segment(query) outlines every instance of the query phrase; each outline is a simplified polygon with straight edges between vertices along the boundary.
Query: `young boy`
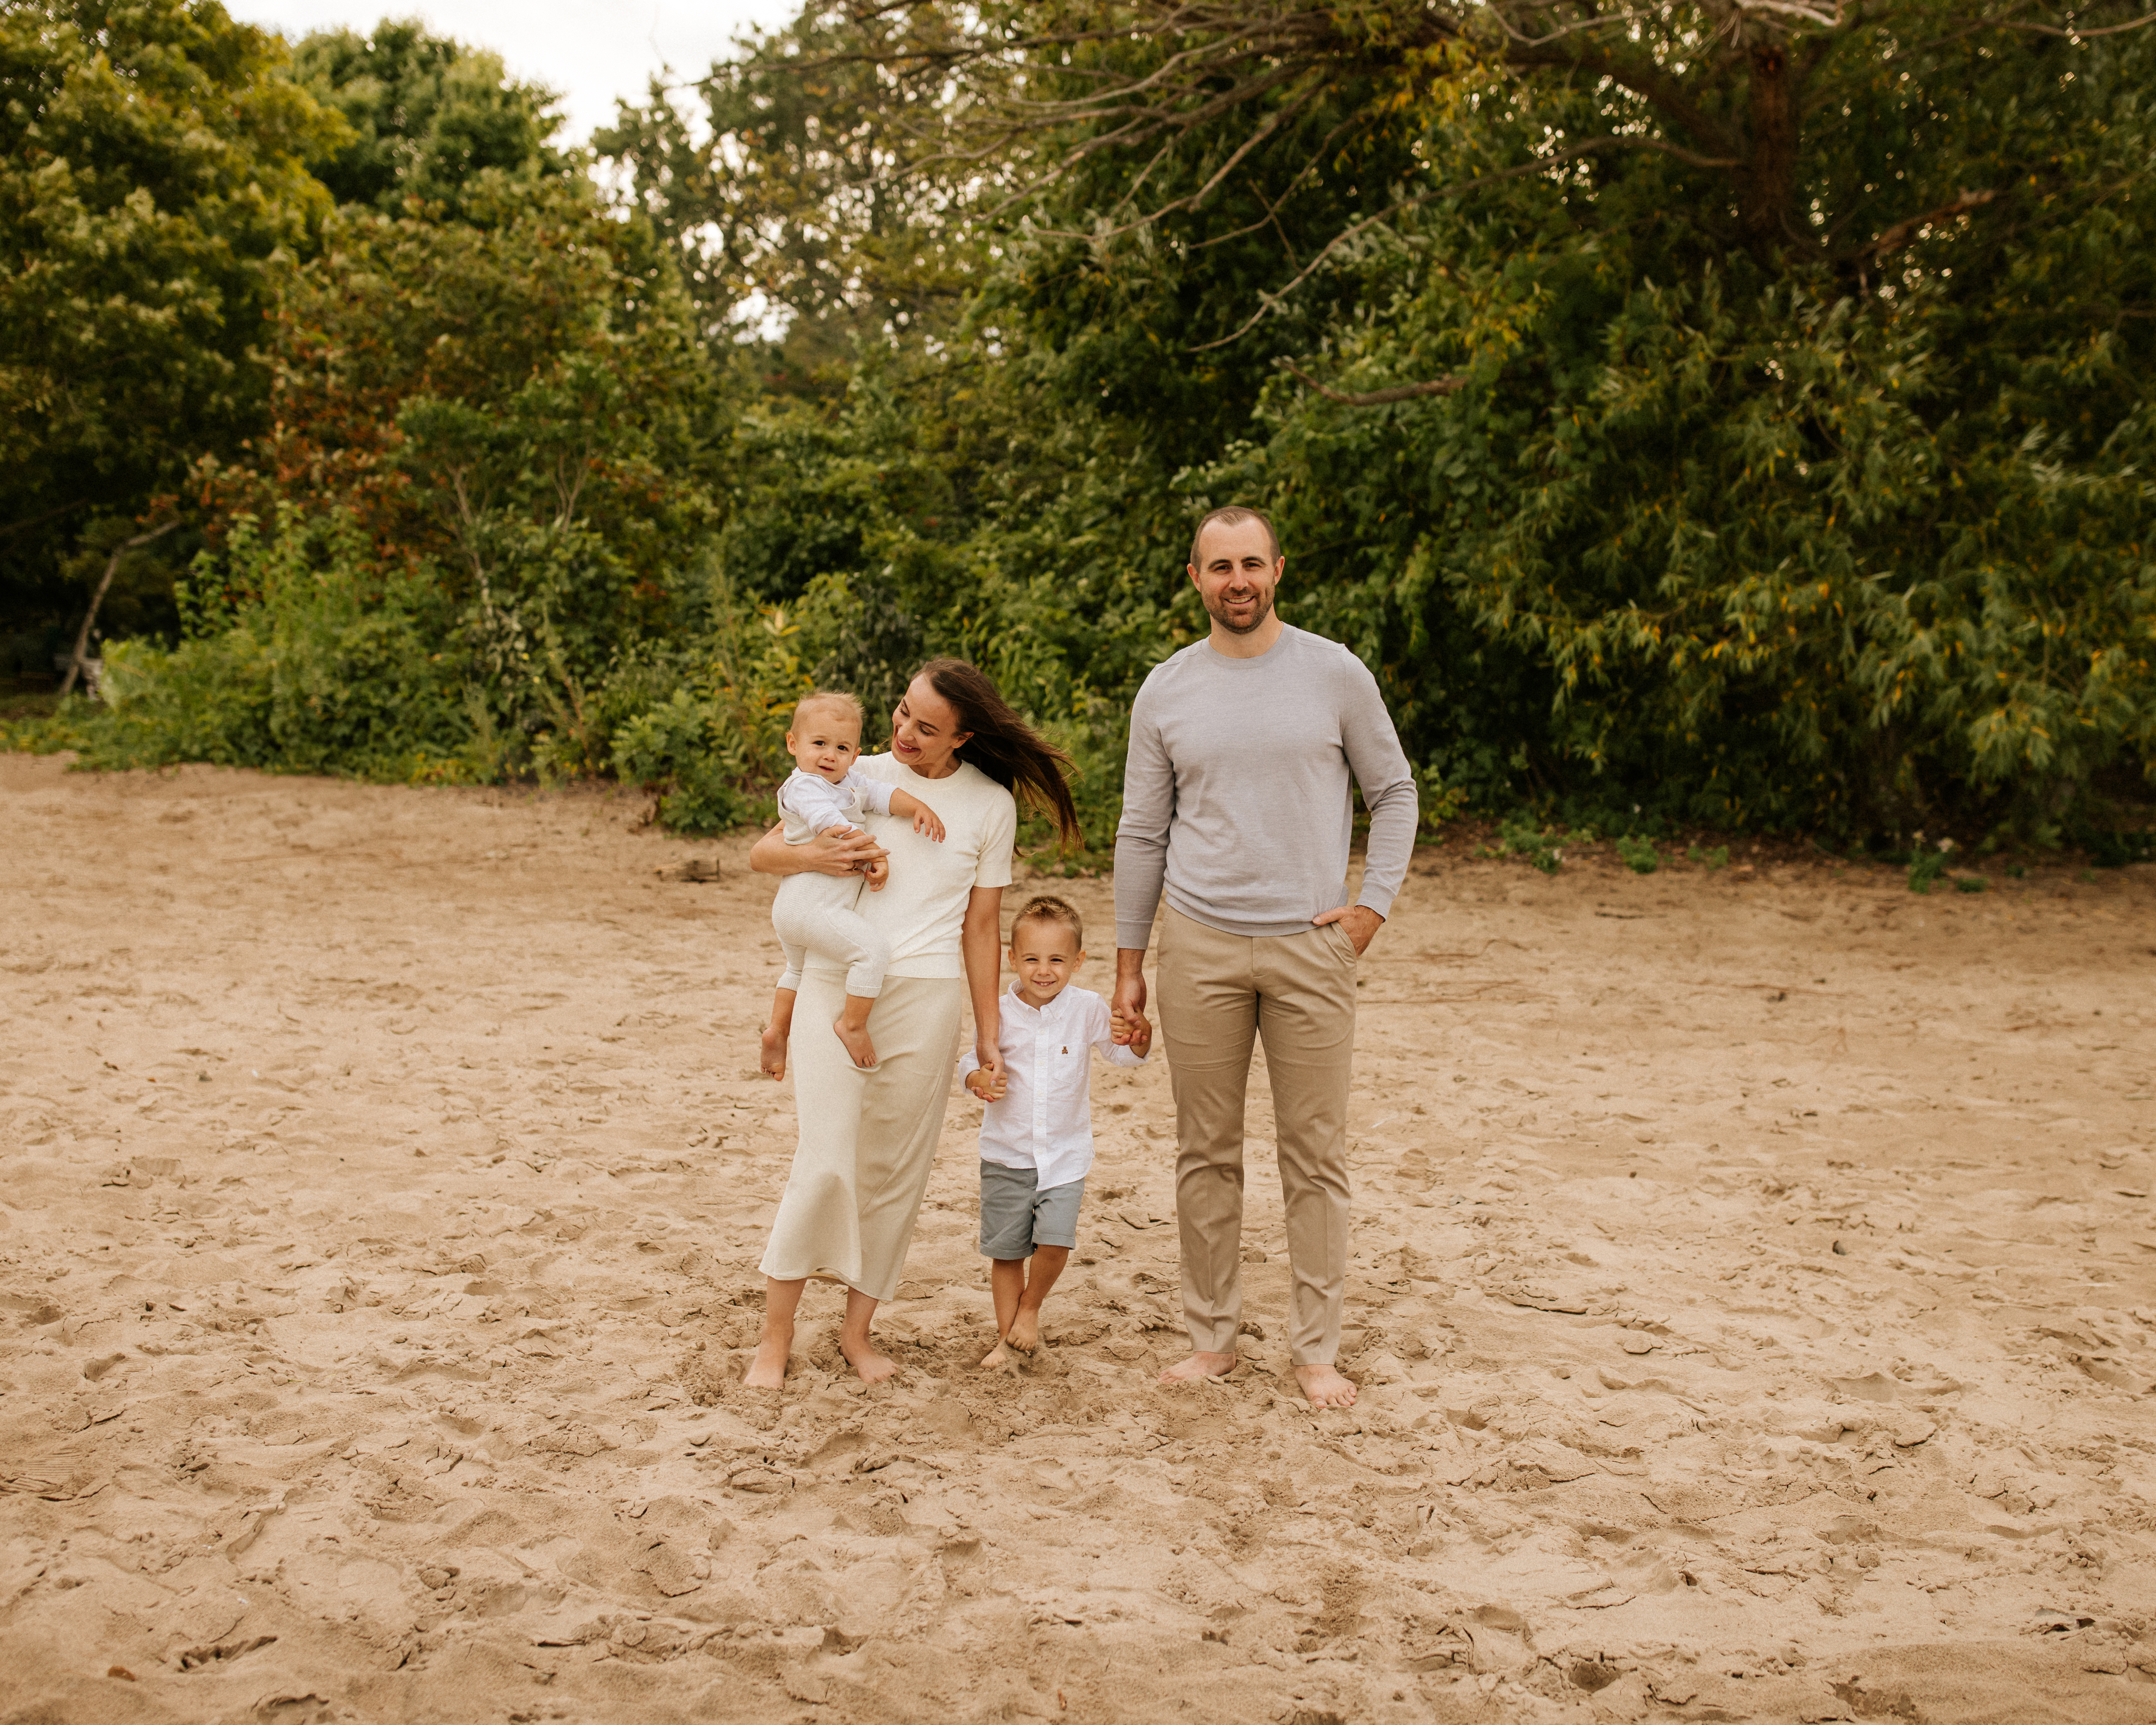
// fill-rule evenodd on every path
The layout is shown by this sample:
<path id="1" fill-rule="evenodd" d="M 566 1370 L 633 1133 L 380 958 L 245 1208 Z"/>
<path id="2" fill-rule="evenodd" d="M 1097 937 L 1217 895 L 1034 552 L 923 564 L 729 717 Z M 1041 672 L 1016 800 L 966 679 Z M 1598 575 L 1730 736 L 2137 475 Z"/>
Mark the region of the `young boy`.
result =
<path id="1" fill-rule="evenodd" d="M 773 901 L 773 922 L 782 945 L 786 968 L 777 988 L 770 1022 L 762 1038 L 762 1069 L 776 1081 L 784 1073 L 794 1003 L 806 960 L 812 955 L 848 966 L 845 1004 L 834 1028 L 856 1066 L 873 1070 L 877 1060 L 866 1025 L 889 962 L 890 945 L 855 910 L 862 878 L 810 872 L 785 877 Z M 852 834 L 863 812 L 911 818 L 916 830 L 941 844 L 946 830 L 938 816 L 911 794 L 852 771 L 859 755 L 864 712 L 859 699 L 849 694 L 817 691 L 798 703 L 785 743 L 797 766 L 782 786 L 778 798 L 786 844 L 803 845 L 821 833 Z M 880 875 L 869 882 L 877 891 L 883 883 Z"/>
<path id="2" fill-rule="evenodd" d="M 998 1045 L 1004 1062 L 1002 1075 L 991 1074 L 970 1051 L 960 1065 L 967 1087 L 986 1103 L 979 1141 L 982 1183 L 979 1250 L 992 1260 L 991 1286 L 999 1340 L 980 1364 L 989 1368 L 1007 1363 L 1013 1350 L 1030 1354 L 1039 1343 L 1040 1308 L 1075 1247 L 1081 1199 L 1094 1156 L 1090 1115 L 1090 1058 L 1096 1048 L 1116 1066 L 1140 1066 L 1144 1057 L 1111 1041 L 1111 1016 L 1100 995 L 1070 985 L 1085 959 L 1080 915 L 1061 898 L 1039 896 L 1024 906 L 1013 926 L 1009 957 L 1015 977 L 1001 1006 Z"/>

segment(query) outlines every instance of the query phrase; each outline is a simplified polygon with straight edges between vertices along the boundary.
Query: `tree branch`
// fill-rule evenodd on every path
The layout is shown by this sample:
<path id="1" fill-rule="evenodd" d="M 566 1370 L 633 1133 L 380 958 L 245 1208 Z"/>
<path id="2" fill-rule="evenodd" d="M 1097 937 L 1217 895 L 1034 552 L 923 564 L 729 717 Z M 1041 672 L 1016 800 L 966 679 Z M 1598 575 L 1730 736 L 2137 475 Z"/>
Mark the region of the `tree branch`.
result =
<path id="1" fill-rule="evenodd" d="M 1542 172 L 1571 161 L 1614 148 L 1642 148 L 1668 154 L 1694 166 L 1725 168 L 1740 166 L 1735 160 L 1703 157 L 1660 140 L 1610 136 L 1594 140 L 1518 166 L 1404 198 L 1335 235 L 1296 275 L 1276 292 L 1262 296 L 1259 310 L 1229 336 L 1191 347 L 1188 352 L 1199 352 L 1228 345 L 1245 335 L 1315 272 L 1338 247 L 1373 227 L 1389 221 L 1404 211 L 1444 197 L 1458 195 L 1492 184 Z"/>
<path id="2" fill-rule="evenodd" d="M 2001 194 L 1995 189 L 1988 188 L 1974 192 L 1964 190 L 1951 201 L 1892 225 L 1868 245 L 1860 249 L 1856 255 L 1881 258 L 1905 246 L 1924 227 L 1966 213 L 1996 200 Z"/>
<path id="3" fill-rule="evenodd" d="M 1276 365 L 1329 401 L 1345 406 L 1358 408 L 1377 407 L 1417 398 L 1454 393 L 1464 388 L 1467 379 L 1455 374 L 1415 384 L 1396 386 L 1366 393 L 1353 393 L 1338 391 L 1315 379 L 1289 358 L 1276 359 Z"/>

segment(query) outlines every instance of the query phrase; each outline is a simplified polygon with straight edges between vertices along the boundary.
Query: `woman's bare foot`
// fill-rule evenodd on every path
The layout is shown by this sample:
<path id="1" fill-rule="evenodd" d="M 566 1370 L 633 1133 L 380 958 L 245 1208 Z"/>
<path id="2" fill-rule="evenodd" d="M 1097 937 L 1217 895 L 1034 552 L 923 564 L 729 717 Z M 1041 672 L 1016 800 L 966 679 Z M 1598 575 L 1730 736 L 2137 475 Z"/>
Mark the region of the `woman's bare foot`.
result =
<path id="1" fill-rule="evenodd" d="M 761 1067 L 764 1074 L 774 1081 L 783 1080 L 785 1070 L 789 1038 L 787 1032 L 776 1024 L 769 1024 L 762 1032 L 761 1040 Z"/>
<path id="2" fill-rule="evenodd" d="M 877 1056 L 871 1040 L 865 1028 L 855 1029 L 849 1027 L 842 1019 L 834 1021 L 834 1029 L 856 1066 L 866 1070 L 872 1070 L 877 1065 Z"/>
<path id="3" fill-rule="evenodd" d="M 998 1368 L 1014 1363 L 1010 1351 L 1004 1340 L 999 1338 L 998 1342 L 979 1362 L 978 1369 L 989 1370 Z"/>
<path id="4" fill-rule="evenodd" d="M 1294 1367 L 1295 1376 L 1312 1409 L 1350 1407 L 1356 1402 L 1358 1388 L 1330 1364 L 1310 1364 Z"/>
<path id="5" fill-rule="evenodd" d="M 1199 1351 L 1161 1373 L 1158 1381 L 1165 1384 L 1180 1383 L 1223 1378 L 1231 1373 L 1238 1361 L 1235 1354 Z"/>
<path id="6" fill-rule="evenodd" d="M 744 1378 L 746 1388 L 778 1389 L 783 1386 L 791 1347 L 792 1330 L 790 1325 L 783 1332 L 767 1330 L 761 1340 Z"/>
<path id="7" fill-rule="evenodd" d="M 850 1342 L 842 1337 L 839 1345 L 841 1353 L 864 1383 L 873 1384 L 889 1378 L 897 1371 L 896 1363 L 876 1350 L 873 1344 L 865 1340 L 858 1343 Z"/>
<path id="8" fill-rule="evenodd" d="M 1040 1343 L 1039 1312 L 1021 1308 L 1014 1317 L 1006 1338 L 1009 1347 L 1019 1353 L 1030 1354 L 1034 1352 Z"/>

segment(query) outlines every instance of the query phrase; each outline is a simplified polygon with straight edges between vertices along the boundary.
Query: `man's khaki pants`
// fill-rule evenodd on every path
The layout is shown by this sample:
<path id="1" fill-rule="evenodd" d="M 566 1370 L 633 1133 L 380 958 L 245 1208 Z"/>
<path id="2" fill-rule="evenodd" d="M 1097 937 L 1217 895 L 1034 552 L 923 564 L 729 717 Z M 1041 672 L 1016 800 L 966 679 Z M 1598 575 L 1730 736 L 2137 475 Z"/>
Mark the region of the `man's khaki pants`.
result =
<path id="1" fill-rule="evenodd" d="M 1337 1352 L 1348 1245 L 1349 1191 L 1345 1140 L 1356 1009 L 1356 951 L 1337 923 L 1279 937 L 1247 937 L 1219 933 L 1169 908 L 1158 950 L 1158 1008 L 1178 1116 L 1177 1198 L 1185 1317 L 1195 1351 L 1234 1353 L 1240 1324 L 1245 1100 L 1255 1037 L 1262 1036 L 1274 1104 L 1292 1286 L 1291 1358 L 1293 1364 L 1333 1363 Z"/>

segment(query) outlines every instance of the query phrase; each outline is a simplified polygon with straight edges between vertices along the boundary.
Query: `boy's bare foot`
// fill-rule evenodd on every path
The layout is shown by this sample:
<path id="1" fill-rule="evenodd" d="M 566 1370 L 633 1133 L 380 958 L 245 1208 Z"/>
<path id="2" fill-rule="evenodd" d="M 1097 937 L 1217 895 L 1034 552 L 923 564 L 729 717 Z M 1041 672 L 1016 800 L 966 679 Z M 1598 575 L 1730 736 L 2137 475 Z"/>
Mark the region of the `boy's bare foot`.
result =
<path id="1" fill-rule="evenodd" d="M 891 1378 L 897 1370 L 896 1363 L 879 1352 L 869 1342 L 850 1343 L 842 1337 L 839 1345 L 841 1352 L 863 1383 L 874 1384 Z"/>
<path id="2" fill-rule="evenodd" d="M 790 1353 L 792 1333 L 790 1327 L 782 1333 L 767 1333 L 760 1342 L 743 1381 L 747 1388 L 776 1389 L 783 1388 Z"/>
<path id="3" fill-rule="evenodd" d="M 856 1066 L 866 1070 L 872 1070 L 877 1065 L 877 1056 L 871 1040 L 865 1028 L 855 1029 L 846 1025 L 842 1019 L 834 1021 L 834 1029 Z"/>
<path id="4" fill-rule="evenodd" d="M 1037 1312 L 1029 1312 L 1021 1309 L 1016 1315 L 1006 1337 L 1009 1346 L 1020 1353 L 1030 1354 L 1034 1352 L 1040 1343 L 1039 1315 Z"/>
<path id="5" fill-rule="evenodd" d="M 767 1025 L 761 1036 L 761 1067 L 765 1075 L 774 1081 L 783 1080 L 789 1040 L 788 1034 L 775 1024 Z"/>
<path id="6" fill-rule="evenodd" d="M 978 1369 L 992 1370 L 1014 1363 L 1010 1351 L 1004 1340 L 999 1338 L 998 1342 L 979 1362 Z"/>
<path id="7" fill-rule="evenodd" d="M 1169 1384 L 1219 1378 L 1231 1373 L 1238 1361 L 1235 1354 L 1199 1351 L 1159 1373 L 1158 1382 Z"/>
<path id="8" fill-rule="evenodd" d="M 1295 1376 L 1312 1409 L 1350 1407 L 1357 1401 L 1358 1387 L 1330 1364 L 1308 1364 L 1294 1367 Z"/>

